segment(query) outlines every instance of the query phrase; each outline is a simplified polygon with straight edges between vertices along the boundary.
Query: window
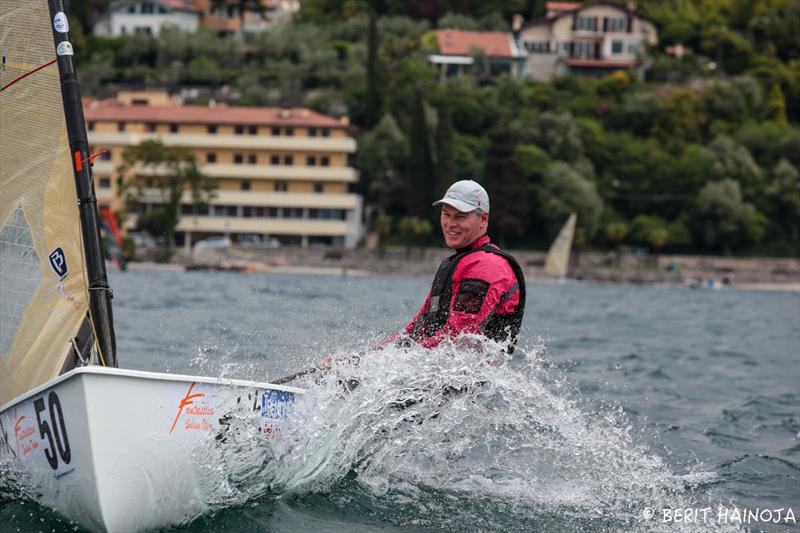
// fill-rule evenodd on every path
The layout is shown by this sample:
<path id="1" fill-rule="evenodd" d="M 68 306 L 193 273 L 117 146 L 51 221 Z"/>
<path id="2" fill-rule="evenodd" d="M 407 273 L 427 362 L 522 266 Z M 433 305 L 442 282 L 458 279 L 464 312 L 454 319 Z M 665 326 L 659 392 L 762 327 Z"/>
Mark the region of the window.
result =
<path id="1" fill-rule="evenodd" d="M 141 4 L 141 13 L 144 14 L 150 14 L 154 13 L 154 7 L 155 7 L 152 3 L 148 2 L 145 2 Z"/>
<path id="2" fill-rule="evenodd" d="M 310 137 L 316 137 L 317 135 L 317 128 L 313 127 L 311 127 L 308 129 L 308 133 Z"/>
<path id="3" fill-rule="evenodd" d="M 230 217 L 234 217 L 238 216 L 238 206 L 226 206 L 226 215 Z"/>
<path id="4" fill-rule="evenodd" d="M 285 135 L 288 136 L 292 136 L 294 135 L 294 131 L 292 127 L 286 127 L 285 130 Z"/>
<path id="5" fill-rule="evenodd" d="M 319 211 L 321 210 L 314 208 L 310 208 L 308 212 L 308 218 L 311 219 L 318 219 L 319 217 Z"/>
<path id="6" fill-rule="evenodd" d="M 576 21 L 574 29 L 578 31 L 597 31 L 597 17 L 582 17 L 578 16 Z"/>
<path id="7" fill-rule="evenodd" d="M 323 138 L 324 137 L 329 137 L 331 132 L 330 129 L 331 128 L 322 128 L 321 133 Z"/>
<path id="8" fill-rule="evenodd" d="M 210 134 L 216 134 L 217 132 L 217 125 L 208 125 L 207 128 L 207 133 Z"/>
<path id="9" fill-rule="evenodd" d="M 293 156 L 291 155 L 285 155 L 283 159 L 284 164 L 287 165 L 293 165 Z"/>
<path id="10" fill-rule="evenodd" d="M 528 51 L 534 53 L 548 53 L 550 50 L 550 45 L 549 41 L 544 41 L 540 42 L 529 42 L 525 43 L 525 46 Z"/>
<path id="11" fill-rule="evenodd" d="M 124 132 L 126 129 L 126 123 L 124 122 L 118 122 L 117 128 L 118 126 L 118 132 Z"/>
<path id="12" fill-rule="evenodd" d="M 243 135 L 244 133 L 244 126 L 240 125 L 236 125 L 234 129 L 236 135 Z"/>
<path id="13" fill-rule="evenodd" d="M 303 218 L 303 208 L 283 208 L 283 218 Z"/>
<path id="14" fill-rule="evenodd" d="M 629 41 L 627 46 L 627 50 L 629 55 L 635 55 L 637 54 L 638 46 L 638 42 L 636 41 Z"/>
<path id="15" fill-rule="evenodd" d="M 255 209 L 249 206 L 243 206 L 242 209 L 242 217 L 247 218 L 251 218 L 253 215 L 253 210 Z"/>
<path id="16" fill-rule="evenodd" d="M 612 42 L 612 46 L 611 48 L 612 54 L 621 54 L 623 51 L 623 41 L 619 40 L 613 40 Z"/>
<path id="17" fill-rule="evenodd" d="M 263 207 L 255 207 L 253 213 L 254 211 L 254 216 L 258 218 L 264 218 L 265 214 L 265 208 Z"/>
<path id="18" fill-rule="evenodd" d="M 330 162 L 329 157 L 327 156 L 322 156 L 320 162 L 322 167 L 323 166 L 329 166 Z"/>
<path id="19" fill-rule="evenodd" d="M 266 208 L 266 217 L 271 218 L 278 218 L 279 215 L 278 208 L 274 207 L 270 207 Z"/>
<path id="20" fill-rule="evenodd" d="M 571 55 L 573 58 L 588 59 L 594 58 L 595 47 L 595 43 L 585 42 L 573 42 L 573 51 Z"/>
<path id="21" fill-rule="evenodd" d="M 170 124 L 169 129 L 170 133 L 178 133 L 178 125 L 173 123 L 174 124 Z"/>
<path id="22" fill-rule="evenodd" d="M 210 207 L 206 204 L 198 204 L 196 205 L 195 206 L 195 210 L 194 210 L 196 215 L 208 216 L 209 215 Z"/>
<path id="23" fill-rule="evenodd" d="M 251 181 L 249 180 L 241 180 L 240 185 L 240 190 L 245 191 L 250 191 L 251 189 Z"/>
<path id="24" fill-rule="evenodd" d="M 256 164 L 257 160 L 257 158 L 255 154 L 249 154 L 248 157 L 248 164 Z"/>
<path id="25" fill-rule="evenodd" d="M 154 123 L 146 123 L 145 127 L 145 131 L 149 133 L 153 133 L 156 132 L 156 124 Z"/>
<path id="26" fill-rule="evenodd" d="M 146 178 L 145 181 L 145 187 L 148 188 L 152 188 L 154 185 L 154 179 L 152 178 Z"/>
<path id="27" fill-rule="evenodd" d="M 88 130 L 90 131 L 94 131 L 95 129 L 95 122 L 91 121 L 89 122 L 88 123 Z"/>
<path id="28" fill-rule="evenodd" d="M 244 159 L 242 154 L 237 154 L 234 154 L 234 163 L 237 164 L 242 164 Z"/>
<path id="29" fill-rule="evenodd" d="M 136 5 L 134 4 L 133 4 L 128 7 L 128 13 L 132 13 L 131 14 L 135 13 L 136 9 Z"/>
<path id="30" fill-rule="evenodd" d="M 158 9 L 158 13 L 161 14 L 167 14 L 168 12 L 166 8 L 162 6 L 159 6 Z"/>
<path id="31" fill-rule="evenodd" d="M 316 160 L 316 156 L 307 156 L 306 160 L 307 164 L 307 166 L 316 166 L 317 161 Z"/>
<path id="32" fill-rule="evenodd" d="M 250 126 L 248 129 L 249 136 L 250 135 L 257 135 L 258 128 L 255 126 Z"/>
<path id="33" fill-rule="evenodd" d="M 271 131 L 272 136 L 279 136 L 280 134 L 280 128 L 278 127 L 273 127 L 272 126 Z"/>
<path id="34" fill-rule="evenodd" d="M 278 155 L 272 155 L 270 159 L 271 164 L 274 165 L 279 165 L 280 163 L 280 159 Z"/>
<path id="35" fill-rule="evenodd" d="M 109 177 L 103 176 L 99 178 L 99 186 L 100 188 L 107 189 L 111 187 L 111 181 Z"/>
<path id="36" fill-rule="evenodd" d="M 225 216 L 225 214 L 226 206 L 219 205 L 216 205 L 212 206 L 211 216 L 220 217 Z"/>
<path id="37" fill-rule="evenodd" d="M 606 27 L 605 31 L 610 32 L 624 32 L 626 28 L 626 22 L 625 18 L 618 17 L 614 17 L 605 19 L 606 23 Z"/>
<path id="38" fill-rule="evenodd" d="M 106 150 L 100 157 L 101 160 L 111 160 L 112 155 L 112 151 L 110 150 Z"/>
<path id="39" fill-rule="evenodd" d="M 184 215 L 193 215 L 194 213 L 193 205 L 191 204 L 181 204 L 181 214 Z"/>
<path id="40" fill-rule="evenodd" d="M 314 186 L 313 191 L 314 189 L 314 193 L 322 193 L 324 190 L 324 185 L 321 183 L 315 183 Z"/>
<path id="41" fill-rule="evenodd" d="M 216 154 L 214 153 L 207 153 L 206 156 L 206 162 L 210 164 L 212 164 L 216 163 Z"/>
<path id="42" fill-rule="evenodd" d="M 283 181 L 278 181 L 274 183 L 274 191 L 277 192 L 285 192 L 288 190 L 288 186 L 287 182 Z"/>

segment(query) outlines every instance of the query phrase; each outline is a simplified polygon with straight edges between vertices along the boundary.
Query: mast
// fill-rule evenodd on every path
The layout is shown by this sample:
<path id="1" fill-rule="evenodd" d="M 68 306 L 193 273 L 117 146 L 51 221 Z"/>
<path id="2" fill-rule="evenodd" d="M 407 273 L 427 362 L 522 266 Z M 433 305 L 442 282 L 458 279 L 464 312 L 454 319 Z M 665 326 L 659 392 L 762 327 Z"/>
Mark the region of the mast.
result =
<path id="1" fill-rule="evenodd" d="M 102 362 L 107 366 L 117 367 L 115 339 L 111 302 L 112 294 L 108 281 L 100 238 L 100 224 L 92 176 L 90 155 L 79 85 L 74 62 L 73 49 L 69 39 L 69 28 L 62 0 L 48 0 L 51 21 L 59 71 L 62 98 L 77 194 L 88 280 L 89 302 L 89 312 Z"/>

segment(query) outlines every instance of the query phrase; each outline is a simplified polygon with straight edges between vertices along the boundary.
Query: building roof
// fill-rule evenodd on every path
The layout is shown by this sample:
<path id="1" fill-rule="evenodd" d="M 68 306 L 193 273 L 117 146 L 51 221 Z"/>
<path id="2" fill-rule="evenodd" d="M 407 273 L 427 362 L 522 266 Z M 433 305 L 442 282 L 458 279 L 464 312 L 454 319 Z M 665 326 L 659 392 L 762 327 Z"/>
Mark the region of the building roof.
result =
<path id="1" fill-rule="evenodd" d="M 176 106 L 123 105 L 118 103 L 93 101 L 95 102 L 83 102 L 86 121 L 140 122 L 190 124 L 290 126 L 342 128 L 347 125 L 332 117 L 320 114 L 306 108 L 248 107 L 230 107 L 221 105 L 214 107 L 190 105 Z"/>
<path id="2" fill-rule="evenodd" d="M 657 24 L 651 18 L 645 15 L 636 8 L 635 4 L 624 4 L 620 2 L 611 0 L 591 0 L 584 2 L 546 2 L 547 14 L 543 17 L 532 20 L 523 25 L 523 28 L 533 26 L 544 24 L 549 24 L 562 17 L 571 15 L 585 8 L 601 5 L 605 5 L 619 10 L 652 23 Z"/>
<path id="3" fill-rule="evenodd" d="M 445 29 L 436 32 L 440 55 L 452 55 L 471 56 L 473 48 L 481 49 L 488 56 L 493 57 L 516 58 L 524 56 L 515 43 L 511 34 L 503 32 L 482 32 Z"/>

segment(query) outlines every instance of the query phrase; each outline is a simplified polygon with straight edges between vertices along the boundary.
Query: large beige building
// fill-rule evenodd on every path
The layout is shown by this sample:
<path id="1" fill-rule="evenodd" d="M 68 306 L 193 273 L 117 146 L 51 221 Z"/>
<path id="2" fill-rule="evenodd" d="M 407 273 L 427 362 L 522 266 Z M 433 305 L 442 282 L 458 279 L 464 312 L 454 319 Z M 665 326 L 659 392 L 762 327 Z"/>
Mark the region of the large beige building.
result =
<path id="1" fill-rule="evenodd" d="M 163 94 L 124 94 L 114 101 L 85 103 L 85 114 L 92 153 L 109 150 L 94 162 L 94 179 L 99 203 L 116 210 L 124 206 L 117 187 L 117 171 L 125 149 L 148 139 L 160 139 L 165 145 L 186 147 L 193 151 L 203 174 L 218 179 L 218 191 L 208 206 L 193 206 L 188 194 L 184 197 L 180 222 L 177 228 L 176 244 L 188 247 L 199 240 L 212 236 L 227 236 L 235 241 L 253 239 L 253 235 L 276 238 L 284 244 L 341 246 L 353 248 L 361 236 L 362 198 L 349 191 L 349 184 L 357 182 L 357 173 L 348 163 L 348 156 L 356 151 L 356 142 L 349 134 L 346 122 L 303 108 L 266 108 L 180 105 Z M 137 180 L 144 188 L 143 211 L 162 203 L 160 190 L 153 187 L 153 175 L 140 169 L 124 178 Z"/>
<path id="2" fill-rule="evenodd" d="M 605 1 L 589 1 L 585 2 L 546 2 L 547 15 L 524 25 L 519 34 L 519 39 L 527 52 L 527 73 L 530 78 L 546 82 L 557 75 L 574 74 L 601 76 L 618 69 L 643 69 L 646 45 L 657 45 L 657 28 L 652 22 L 637 11 L 634 2 L 624 3 Z"/>

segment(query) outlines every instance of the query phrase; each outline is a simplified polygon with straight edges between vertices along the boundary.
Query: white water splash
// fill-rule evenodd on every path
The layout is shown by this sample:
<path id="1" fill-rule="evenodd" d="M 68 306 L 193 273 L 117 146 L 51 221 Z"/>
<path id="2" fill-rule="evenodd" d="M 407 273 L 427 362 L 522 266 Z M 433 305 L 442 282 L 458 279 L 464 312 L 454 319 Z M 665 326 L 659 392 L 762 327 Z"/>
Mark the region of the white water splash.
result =
<path id="1" fill-rule="evenodd" d="M 213 445 L 214 460 L 201 461 L 211 507 L 234 506 L 266 493 L 289 497 L 318 494 L 349 510 L 361 506 L 364 513 L 401 526 L 471 530 L 503 530 L 700 531 L 719 530 L 715 524 L 660 523 L 643 519 L 643 509 L 697 507 L 692 490 L 713 478 L 711 473 L 697 472 L 675 477 L 662 459 L 637 443 L 621 409 L 587 412 L 569 398 L 569 387 L 542 366 L 538 348 L 508 356 L 495 344 L 479 338 L 463 338 L 433 350 L 414 348 L 390 348 L 364 356 L 357 365 L 344 361 L 336 362 L 330 372 L 308 376 L 296 384 L 308 392 L 299 397 L 280 437 L 265 444 L 244 413 L 238 433 L 224 446 Z"/>

